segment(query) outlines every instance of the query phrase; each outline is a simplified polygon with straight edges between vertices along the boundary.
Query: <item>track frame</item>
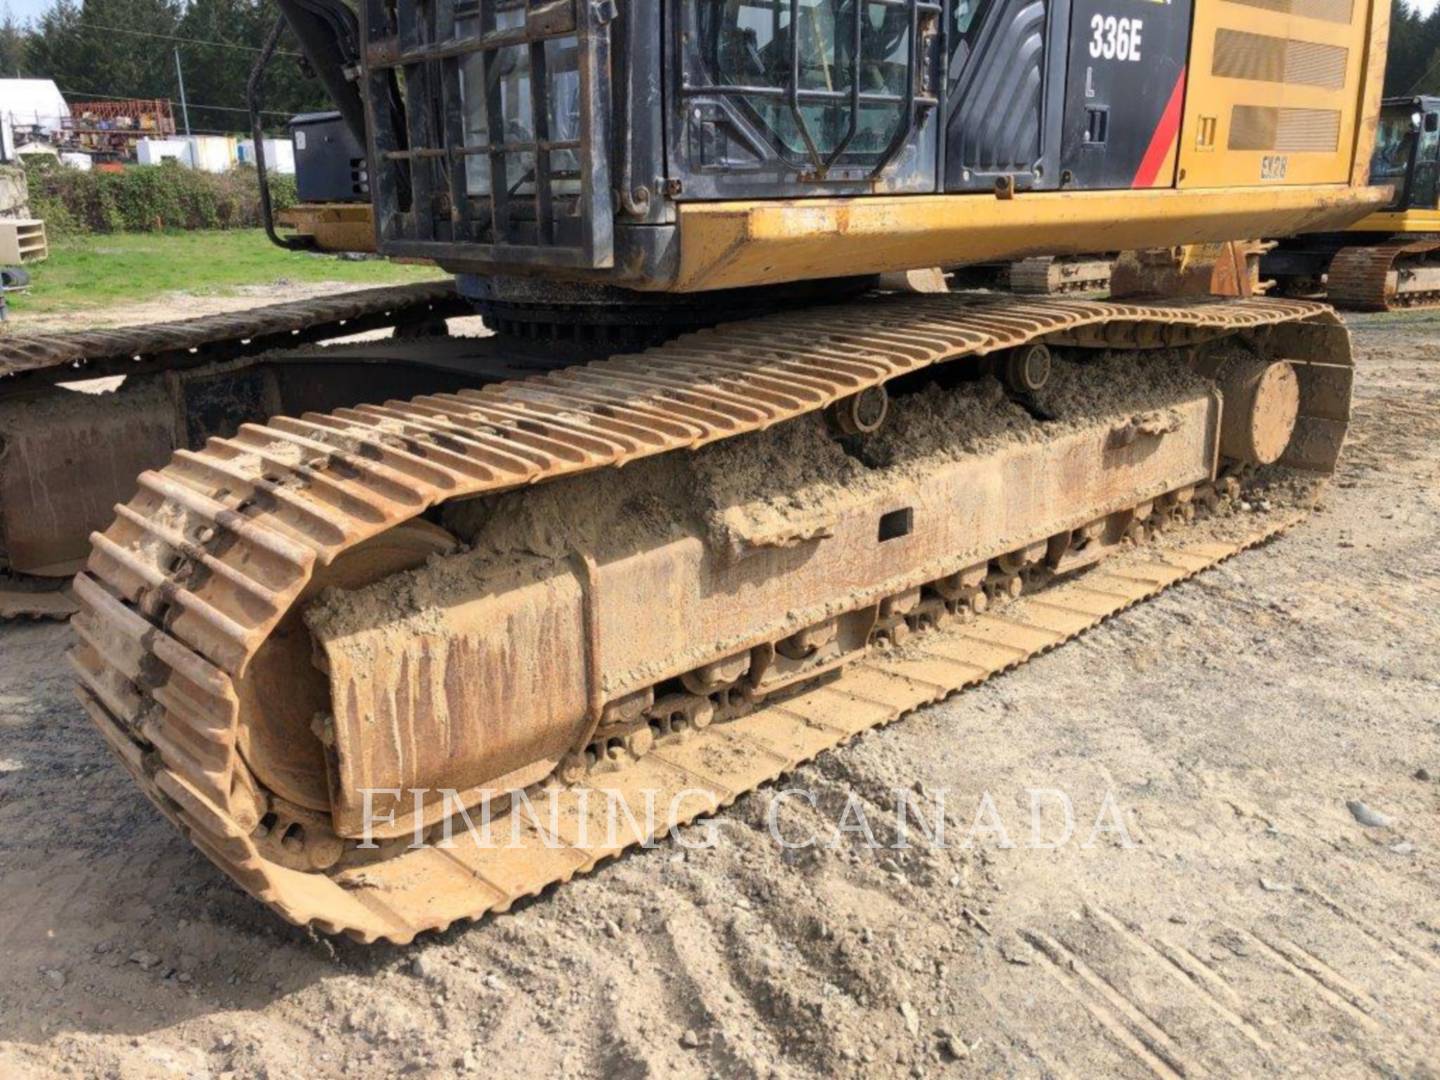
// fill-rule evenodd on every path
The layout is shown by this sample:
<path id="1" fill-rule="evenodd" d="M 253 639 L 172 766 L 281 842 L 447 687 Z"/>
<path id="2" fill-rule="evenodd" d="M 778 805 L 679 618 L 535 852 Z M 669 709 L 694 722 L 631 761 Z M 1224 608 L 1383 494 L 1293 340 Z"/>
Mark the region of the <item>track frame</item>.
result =
<path id="1" fill-rule="evenodd" d="M 900 375 L 1037 341 L 1137 348 L 1198 343 L 1242 331 L 1301 361 L 1301 421 L 1285 464 L 1324 474 L 1334 467 L 1349 416 L 1349 337 L 1328 308 L 1295 300 L 1194 301 L 1151 304 L 1050 300 L 1029 303 L 944 296 L 883 299 L 837 311 L 788 313 L 691 335 L 651 351 L 475 391 L 386 404 L 385 408 L 251 425 L 142 477 L 137 498 L 102 537 L 77 582 L 79 644 L 70 656 L 84 708 L 151 800 L 233 879 L 289 920 L 367 940 L 408 941 L 417 933 L 500 909 L 644 839 L 638 834 L 612 848 L 530 845 L 513 863 L 467 865 L 432 847 L 420 875 L 385 877 L 404 860 L 376 863 L 356 882 L 283 865 L 263 855 L 256 841 L 262 825 L 235 742 L 240 716 L 233 683 L 320 564 L 447 499 L 505 490 L 713 442 L 811 412 Z M 962 686 L 969 680 L 876 675 L 865 660 L 837 676 L 868 709 L 848 733 L 823 724 L 792 754 L 736 753 L 735 775 L 720 776 L 690 817 L 711 811 L 829 746 Z M 1233 545 L 1203 550 L 1099 599 L 1077 581 L 1073 609 L 984 665 L 962 660 L 982 679 L 1271 534 L 1271 528 Z M 636 769 L 665 769 L 667 759 L 647 753 Z M 893 689 L 876 698 L 876 679 Z"/>

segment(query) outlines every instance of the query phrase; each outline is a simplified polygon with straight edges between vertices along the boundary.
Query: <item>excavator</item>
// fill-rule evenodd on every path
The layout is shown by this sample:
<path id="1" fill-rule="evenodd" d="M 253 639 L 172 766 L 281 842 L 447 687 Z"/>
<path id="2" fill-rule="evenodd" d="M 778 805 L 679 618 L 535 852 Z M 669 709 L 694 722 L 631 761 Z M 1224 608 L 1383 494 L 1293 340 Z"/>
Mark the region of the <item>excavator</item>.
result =
<path id="1" fill-rule="evenodd" d="M 1393 185 L 1394 197 L 1383 207 L 1341 230 L 1282 238 L 1261 260 L 1261 275 L 1274 281 L 1278 292 L 1292 296 L 1318 296 L 1346 311 L 1384 311 L 1440 305 L 1440 97 L 1410 96 L 1383 99 L 1370 171 L 1371 183 Z"/>
<path id="2" fill-rule="evenodd" d="M 234 425 L 215 424 L 140 471 L 74 578 L 77 695 L 98 731 L 159 811 L 240 887 L 293 924 L 395 943 L 509 907 L 727 805 L 820 754 L 1047 650 L 1304 518 L 1305 494 L 1334 470 L 1349 420 L 1353 369 L 1348 330 L 1325 304 L 1255 295 L 1246 239 L 1342 230 L 1391 199 L 1369 176 L 1388 28 L 1388 3 L 1365 0 L 364 0 L 276 0 L 286 26 L 365 153 L 373 247 L 384 257 L 433 261 L 492 332 L 481 357 L 420 334 L 368 346 L 377 396 Z M 893 290 L 882 283 L 918 269 L 1131 251 L 1133 289 L 1106 299 Z M 441 369 L 465 385 L 425 385 Z"/>

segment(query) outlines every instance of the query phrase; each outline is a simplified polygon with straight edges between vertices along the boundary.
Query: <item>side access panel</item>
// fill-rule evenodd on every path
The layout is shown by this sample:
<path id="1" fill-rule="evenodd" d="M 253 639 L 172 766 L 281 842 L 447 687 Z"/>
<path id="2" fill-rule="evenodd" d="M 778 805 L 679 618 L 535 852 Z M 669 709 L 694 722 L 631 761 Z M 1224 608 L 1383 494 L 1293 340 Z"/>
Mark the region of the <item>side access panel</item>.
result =
<path id="1" fill-rule="evenodd" d="M 1225 0 L 1196 6 L 1189 80 L 1182 131 L 1178 187 L 1205 188 L 1283 184 L 1350 183 L 1356 150 L 1357 130 L 1367 83 L 1367 42 L 1371 41 L 1372 6 L 1385 0 Z"/>
<path id="2" fill-rule="evenodd" d="M 1192 10 L 1191 0 L 1156 3 L 1149 0 L 1072 0 L 1071 27 L 1061 163 L 1063 187 L 1078 189 L 1117 189 L 1173 186 L 1185 93 Z"/>
<path id="3" fill-rule="evenodd" d="M 1068 29 L 1071 0 L 957 0 L 950 27 L 946 112 L 945 190 L 951 192 L 990 190 L 1007 177 L 1017 190 L 1048 190 L 1058 186 L 1060 173 L 1060 136 L 1066 64 L 1065 37 Z"/>

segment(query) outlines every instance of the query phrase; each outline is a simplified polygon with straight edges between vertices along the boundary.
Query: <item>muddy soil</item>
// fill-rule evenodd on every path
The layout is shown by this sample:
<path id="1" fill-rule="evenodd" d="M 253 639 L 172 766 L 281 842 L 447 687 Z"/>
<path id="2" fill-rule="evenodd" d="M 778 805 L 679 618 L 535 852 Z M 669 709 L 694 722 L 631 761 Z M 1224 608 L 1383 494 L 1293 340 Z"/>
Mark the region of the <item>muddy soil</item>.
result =
<path id="1" fill-rule="evenodd" d="M 1440 314 L 1355 318 L 1360 370 L 1355 430 L 1340 472 L 1311 521 L 1008 675 L 818 760 L 782 786 L 745 797 L 708 833 L 626 857 L 515 912 L 401 948 L 353 946 L 285 926 L 233 886 L 150 809 L 70 697 L 65 627 L 30 623 L 0 627 L 0 1072 L 6 1075 L 233 1076 L 455 1075 L 509 1069 L 586 1076 L 1175 1075 L 1274 1073 L 1432 1075 L 1440 1039 L 1440 333 Z M 912 828 L 909 848 L 868 847 L 862 820 L 880 845 L 893 845 L 896 791 L 905 791 L 933 825 L 942 796 L 949 820 L 943 849 Z M 771 812 L 790 844 L 815 833 L 817 845 L 784 848 L 770 835 Z"/>

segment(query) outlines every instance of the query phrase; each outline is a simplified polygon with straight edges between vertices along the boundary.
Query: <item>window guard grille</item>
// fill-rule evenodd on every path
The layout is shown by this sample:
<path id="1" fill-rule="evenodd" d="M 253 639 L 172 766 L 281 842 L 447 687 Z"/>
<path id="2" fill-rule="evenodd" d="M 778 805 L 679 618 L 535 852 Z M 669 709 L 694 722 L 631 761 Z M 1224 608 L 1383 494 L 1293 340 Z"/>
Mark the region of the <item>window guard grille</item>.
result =
<path id="1" fill-rule="evenodd" d="M 901 117 L 895 133 L 873 167 L 869 179 L 878 179 L 905 147 L 921 115 L 938 105 L 938 87 L 944 84 L 932 70 L 933 56 L 943 57 L 943 4 L 937 0 L 854 0 L 851 49 L 848 68 L 848 91 L 801 88 L 802 59 L 800 26 L 800 0 L 789 0 L 789 70 L 784 86 L 717 83 L 681 86 L 682 98 L 708 97 L 767 98 L 786 102 L 805 147 L 809 171 L 794 165 L 806 181 L 826 181 L 857 135 L 863 106 L 901 105 Z M 864 21 L 873 7 L 908 9 L 910 17 L 904 94 L 861 91 L 860 66 L 863 56 Z M 828 155 L 822 154 L 801 108 L 805 105 L 820 105 L 838 101 L 849 101 L 847 129 Z"/>
<path id="2" fill-rule="evenodd" d="M 375 168 L 377 225 L 382 252 L 399 256 L 592 268 L 613 267 L 613 198 L 610 179 L 610 27 L 617 13 L 615 0 L 364 0 L 362 11 L 365 46 L 363 78 L 374 158 L 395 168 Z M 551 81 L 547 73 L 547 42 L 575 42 L 578 80 L 578 134 L 572 138 L 551 138 Z M 509 138 L 502 107 L 501 51 L 518 49 L 528 54 L 529 138 Z M 477 57 L 483 88 L 469 87 L 472 110 L 482 100 L 486 117 L 484 140 L 467 142 L 463 66 Z M 488 179 L 479 195 L 471 191 L 474 160 Z M 556 192 L 557 181 L 578 183 L 578 194 Z M 523 166 L 519 179 L 512 182 L 512 162 Z"/>

